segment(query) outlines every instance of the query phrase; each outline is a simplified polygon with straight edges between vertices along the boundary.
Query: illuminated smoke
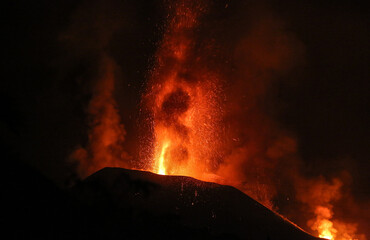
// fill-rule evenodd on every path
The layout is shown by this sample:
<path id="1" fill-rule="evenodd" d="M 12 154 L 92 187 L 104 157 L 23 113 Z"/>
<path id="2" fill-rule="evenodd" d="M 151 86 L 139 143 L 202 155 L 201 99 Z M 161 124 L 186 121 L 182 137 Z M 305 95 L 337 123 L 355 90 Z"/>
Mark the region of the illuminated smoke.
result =
<path id="1" fill-rule="evenodd" d="M 295 181 L 297 192 L 296 198 L 308 207 L 308 211 L 313 217 L 307 221 L 307 226 L 317 233 L 319 237 L 338 240 L 352 240 L 350 239 L 366 240 L 365 236 L 357 232 L 357 225 L 359 224 L 339 220 L 341 219 L 336 219 L 334 208 L 335 204 L 343 198 L 343 181 L 338 178 L 334 178 L 329 181 L 322 177 L 306 179 L 299 178 L 296 182 Z"/>
<path id="2" fill-rule="evenodd" d="M 115 73 L 116 68 L 114 62 L 108 57 L 103 57 L 99 68 L 101 68 L 97 82 L 92 91 L 93 95 L 87 110 L 89 121 L 89 125 L 88 144 L 86 148 L 79 148 L 75 150 L 71 156 L 71 159 L 77 161 L 77 170 L 80 177 L 85 177 L 105 167 L 128 167 L 127 161 L 129 158 L 128 154 L 124 151 L 122 146 L 126 133 L 122 124 L 121 123 L 121 119 L 118 113 L 117 106 L 113 96 L 114 91 Z"/>
<path id="3" fill-rule="evenodd" d="M 79 147 L 69 156 L 69 160 L 76 166 L 76 170 L 79 177 L 83 178 L 105 167 L 129 167 L 129 156 L 123 148 L 123 143 L 125 139 L 126 133 L 119 114 L 117 104 L 114 97 L 117 78 L 120 69 L 112 57 L 109 50 L 111 40 L 114 34 L 125 26 L 123 17 L 124 9 L 123 5 L 118 1 L 105 1 L 97 0 L 83 2 L 75 11 L 71 17 L 71 23 L 65 31 L 61 34 L 60 39 L 64 46 L 65 46 L 71 62 L 77 65 L 86 65 L 86 73 L 81 74 L 76 80 L 79 84 L 87 93 L 91 97 L 85 112 L 88 128 L 88 139 L 87 143 L 79 143 L 86 146 Z"/>

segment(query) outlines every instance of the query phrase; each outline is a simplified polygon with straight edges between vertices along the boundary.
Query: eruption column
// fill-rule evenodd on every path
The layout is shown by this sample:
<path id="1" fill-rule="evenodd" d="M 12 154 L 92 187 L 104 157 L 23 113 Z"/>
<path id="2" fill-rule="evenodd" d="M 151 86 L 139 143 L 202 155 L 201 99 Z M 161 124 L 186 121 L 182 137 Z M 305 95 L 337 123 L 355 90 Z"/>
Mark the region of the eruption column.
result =
<path id="1" fill-rule="evenodd" d="M 168 9 L 173 17 L 169 19 L 168 26 L 156 56 L 156 64 L 151 75 L 151 88 L 148 95 L 149 108 L 153 116 L 154 142 L 154 151 L 153 155 L 154 161 L 152 171 L 161 174 L 171 174 L 192 176 L 203 180 L 205 173 L 210 171 L 215 154 L 216 136 L 217 132 L 216 127 L 220 115 L 217 103 L 217 83 L 218 79 L 215 74 L 207 69 L 201 55 L 197 52 L 196 43 L 193 36 L 198 26 L 197 19 L 205 10 L 205 5 L 201 2 L 180 1 L 169 5 Z"/>

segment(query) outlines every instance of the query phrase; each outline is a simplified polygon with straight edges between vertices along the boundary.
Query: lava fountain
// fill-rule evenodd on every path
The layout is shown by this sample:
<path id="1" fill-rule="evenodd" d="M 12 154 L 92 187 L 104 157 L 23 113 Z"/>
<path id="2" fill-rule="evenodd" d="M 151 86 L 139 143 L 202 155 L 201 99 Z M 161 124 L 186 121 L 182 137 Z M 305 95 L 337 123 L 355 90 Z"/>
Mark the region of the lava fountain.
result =
<path id="1" fill-rule="evenodd" d="M 204 65 L 201 57 L 194 56 L 194 47 L 193 34 L 197 26 L 199 15 L 207 9 L 200 3 L 189 3 L 180 1 L 169 8 L 174 13 L 157 54 L 156 59 L 157 63 L 153 70 L 151 80 L 152 86 L 148 96 L 153 116 L 153 126 L 155 139 L 152 171 L 159 174 L 192 176 L 204 180 L 217 160 L 218 131 L 218 127 L 220 119 L 221 109 L 219 103 L 218 85 L 219 80 L 216 74 L 209 70 Z"/>

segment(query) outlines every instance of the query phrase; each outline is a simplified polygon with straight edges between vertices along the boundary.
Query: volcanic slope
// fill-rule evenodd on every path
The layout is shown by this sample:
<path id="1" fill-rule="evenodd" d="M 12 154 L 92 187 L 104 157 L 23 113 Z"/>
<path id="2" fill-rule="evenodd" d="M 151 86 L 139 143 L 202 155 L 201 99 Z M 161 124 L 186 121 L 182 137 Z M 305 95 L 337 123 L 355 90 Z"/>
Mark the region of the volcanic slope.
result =
<path id="1" fill-rule="evenodd" d="M 137 239 L 149 238 L 154 239 L 243 239 L 260 240 L 319 239 L 310 235 L 293 225 L 240 191 L 232 187 L 197 180 L 191 177 L 177 176 L 167 176 L 159 175 L 148 172 L 118 168 L 105 168 L 90 176 L 75 186 L 71 191 L 72 195 L 82 204 L 95 211 L 99 218 L 96 219 L 97 225 L 112 236 L 124 236 Z"/>

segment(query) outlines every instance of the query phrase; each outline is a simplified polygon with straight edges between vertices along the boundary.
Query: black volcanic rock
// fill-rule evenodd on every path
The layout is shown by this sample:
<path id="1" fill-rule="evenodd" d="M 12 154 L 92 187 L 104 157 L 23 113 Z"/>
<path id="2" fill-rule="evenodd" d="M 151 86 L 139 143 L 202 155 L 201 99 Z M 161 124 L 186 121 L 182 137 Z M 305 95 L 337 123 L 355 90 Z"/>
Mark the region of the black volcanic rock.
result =
<path id="1" fill-rule="evenodd" d="M 189 177 L 177 176 L 163 176 L 147 172 L 117 168 L 105 168 L 92 175 L 71 189 L 72 196 L 84 210 L 80 209 L 81 229 L 77 234 L 95 237 L 125 239 L 227 239 L 279 240 L 318 239 L 304 232 L 235 188 L 201 181 Z"/>

